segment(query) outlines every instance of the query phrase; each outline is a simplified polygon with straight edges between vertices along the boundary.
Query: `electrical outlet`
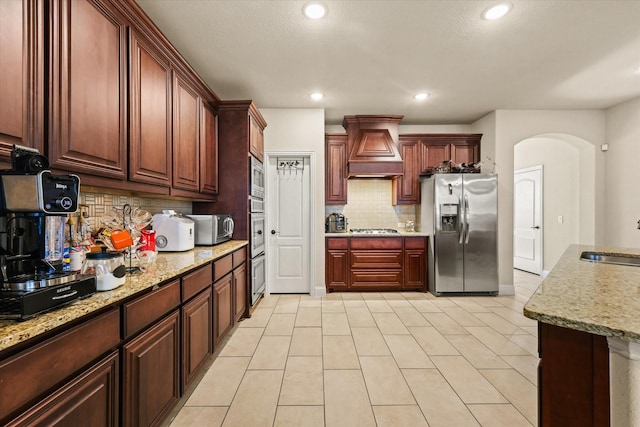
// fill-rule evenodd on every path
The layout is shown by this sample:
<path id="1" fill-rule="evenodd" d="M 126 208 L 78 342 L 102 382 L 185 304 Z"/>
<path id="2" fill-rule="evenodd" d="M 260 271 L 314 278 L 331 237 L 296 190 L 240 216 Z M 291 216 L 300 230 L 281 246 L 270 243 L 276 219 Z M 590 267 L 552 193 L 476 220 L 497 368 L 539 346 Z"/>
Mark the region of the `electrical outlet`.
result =
<path id="1" fill-rule="evenodd" d="M 563 223 L 563 216 L 561 215 L 559 216 L 558 217 L 558 223 L 561 224 Z"/>

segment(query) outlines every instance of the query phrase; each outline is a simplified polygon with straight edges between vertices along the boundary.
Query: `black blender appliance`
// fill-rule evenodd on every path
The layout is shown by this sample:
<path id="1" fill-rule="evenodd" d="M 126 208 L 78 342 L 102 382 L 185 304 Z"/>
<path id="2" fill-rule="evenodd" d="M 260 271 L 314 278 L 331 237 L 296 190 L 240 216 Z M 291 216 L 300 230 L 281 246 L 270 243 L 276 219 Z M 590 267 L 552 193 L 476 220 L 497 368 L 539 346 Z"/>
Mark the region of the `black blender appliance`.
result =
<path id="1" fill-rule="evenodd" d="M 66 215 L 77 211 L 79 194 L 79 178 L 72 174 L 54 175 L 48 169 L 49 161 L 36 150 L 15 145 L 11 154 L 12 169 L 0 171 L 0 318 L 24 320 L 41 313 L 91 295 L 96 292 L 96 279 L 94 275 L 82 275 L 65 270 L 62 254 L 64 243 L 64 219 Z"/>

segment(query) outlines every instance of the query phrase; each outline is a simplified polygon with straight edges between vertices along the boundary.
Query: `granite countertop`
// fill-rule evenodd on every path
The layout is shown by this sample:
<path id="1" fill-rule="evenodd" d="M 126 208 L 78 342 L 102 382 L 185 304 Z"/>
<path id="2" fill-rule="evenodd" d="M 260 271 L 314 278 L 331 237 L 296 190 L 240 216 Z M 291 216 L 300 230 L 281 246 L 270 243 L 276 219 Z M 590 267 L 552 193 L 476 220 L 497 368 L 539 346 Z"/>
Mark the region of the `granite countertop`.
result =
<path id="1" fill-rule="evenodd" d="M 336 233 L 329 233 L 325 232 L 325 237 L 413 237 L 411 236 L 419 237 L 430 236 L 430 234 L 425 232 L 409 232 L 401 230 L 398 230 L 398 233 L 380 234 L 367 234 L 346 232 Z"/>
<path id="2" fill-rule="evenodd" d="M 524 315 L 541 322 L 604 336 L 614 336 L 629 341 L 640 341 L 640 267 L 587 262 L 579 259 L 581 252 L 586 251 L 633 254 L 640 256 L 640 249 L 635 249 L 597 246 L 572 245 L 567 250 L 524 307 Z"/>
<path id="3" fill-rule="evenodd" d="M 198 246 L 192 250 L 184 252 L 159 252 L 157 260 L 154 266 L 144 273 L 139 272 L 128 274 L 125 284 L 111 291 L 98 292 L 88 298 L 80 300 L 58 309 L 38 315 L 26 321 L 0 320 L 0 351 L 22 342 L 103 308 L 114 305 L 123 300 L 158 284 L 179 276 L 188 271 L 224 256 L 248 244 L 247 240 L 233 240 L 214 246 Z"/>

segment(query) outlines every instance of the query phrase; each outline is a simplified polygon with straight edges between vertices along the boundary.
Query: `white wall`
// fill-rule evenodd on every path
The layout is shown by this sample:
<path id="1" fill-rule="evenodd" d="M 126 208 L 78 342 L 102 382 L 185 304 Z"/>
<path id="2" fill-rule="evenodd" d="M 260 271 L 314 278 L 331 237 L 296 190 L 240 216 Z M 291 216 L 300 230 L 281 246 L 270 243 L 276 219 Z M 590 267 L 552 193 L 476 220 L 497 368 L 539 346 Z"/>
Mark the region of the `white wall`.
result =
<path id="1" fill-rule="evenodd" d="M 498 238 L 499 279 L 501 289 L 509 287 L 513 288 L 513 192 L 514 146 L 521 141 L 535 136 L 549 134 L 565 134 L 580 138 L 598 148 L 605 140 L 605 112 L 600 110 L 498 110 L 472 124 L 473 131 L 483 133 L 483 158 L 485 154 L 485 145 L 489 151 L 492 145 L 495 150 L 496 171 L 498 175 L 498 193 L 499 215 Z M 593 205 L 587 208 L 594 212 L 593 239 L 595 244 L 601 244 L 604 240 L 604 158 L 599 150 L 594 150 L 593 175 Z"/>
<path id="2" fill-rule="evenodd" d="M 325 288 L 324 209 L 324 140 L 325 126 L 323 109 L 259 109 L 268 124 L 264 132 L 264 142 L 265 152 L 307 152 L 315 154 L 315 170 L 312 174 L 312 186 L 315 192 L 313 201 L 312 224 L 313 245 L 312 252 L 312 266 L 315 271 L 312 278 L 313 294 L 324 293 Z"/>
<path id="3" fill-rule="evenodd" d="M 640 97 L 606 110 L 606 142 L 610 148 L 604 154 L 606 161 L 606 184 L 607 188 L 605 203 L 606 209 L 605 244 L 612 246 L 639 248 L 640 244 L 640 232 L 637 228 L 637 223 L 640 217 Z"/>
<path id="4" fill-rule="evenodd" d="M 527 139 L 517 144 L 514 149 L 514 170 L 543 165 L 543 221 L 542 225 L 543 233 L 543 270 L 551 270 L 566 249 L 568 245 L 578 243 L 580 219 L 579 212 L 579 198 L 580 156 L 579 149 L 571 144 L 555 138 L 542 137 Z M 563 216 L 563 222 L 559 223 L 558 216 Z"/>

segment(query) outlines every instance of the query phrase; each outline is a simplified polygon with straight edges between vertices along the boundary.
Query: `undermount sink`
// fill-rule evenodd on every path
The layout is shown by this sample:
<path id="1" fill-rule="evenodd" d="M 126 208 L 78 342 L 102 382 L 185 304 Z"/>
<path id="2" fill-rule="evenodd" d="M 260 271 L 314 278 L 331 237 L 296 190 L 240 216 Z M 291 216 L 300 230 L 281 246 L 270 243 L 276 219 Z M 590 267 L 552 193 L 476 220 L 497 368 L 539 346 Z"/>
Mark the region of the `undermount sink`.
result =
<path id="1" fill-rule="evenodd" d="M 621 265 L 636 266 L 640 266 L 640 255 L 626 254 L 617 253 L 597 252 L 592 252 L 586 251 L 581 253 L 580 260 L 598 263 L 616 264 Z"/>

